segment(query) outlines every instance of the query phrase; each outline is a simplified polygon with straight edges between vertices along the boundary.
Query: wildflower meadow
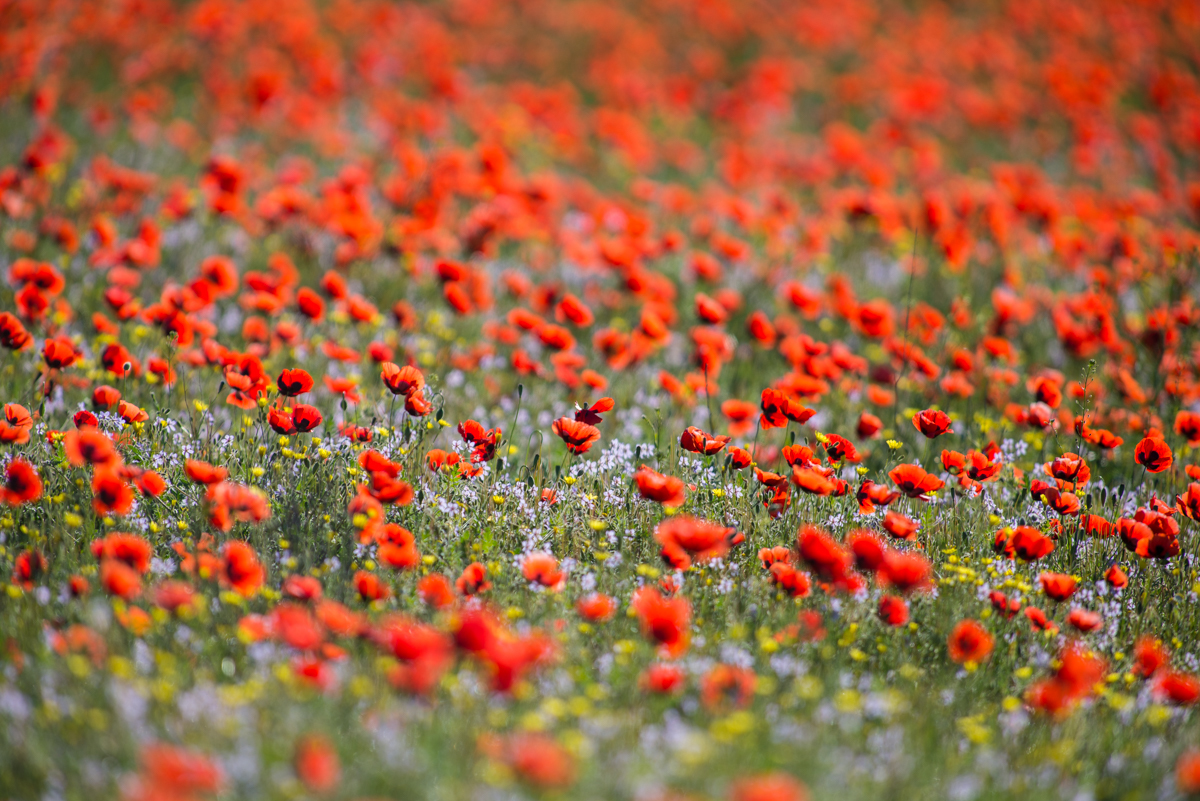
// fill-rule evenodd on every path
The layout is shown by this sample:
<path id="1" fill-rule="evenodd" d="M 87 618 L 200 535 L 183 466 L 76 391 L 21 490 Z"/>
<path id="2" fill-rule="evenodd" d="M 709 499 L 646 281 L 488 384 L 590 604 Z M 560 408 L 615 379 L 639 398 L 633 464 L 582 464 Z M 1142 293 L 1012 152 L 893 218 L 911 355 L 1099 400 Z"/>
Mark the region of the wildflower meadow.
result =
<path id="1" fill-rule="evenodd" d="M 1177 799 L 1200 795 L 1200 5 L 1193 0 L 257 0 L 0 0 L 0 800 L 214 801 L 218 799 L 765 801 L 888 799 Z"/>

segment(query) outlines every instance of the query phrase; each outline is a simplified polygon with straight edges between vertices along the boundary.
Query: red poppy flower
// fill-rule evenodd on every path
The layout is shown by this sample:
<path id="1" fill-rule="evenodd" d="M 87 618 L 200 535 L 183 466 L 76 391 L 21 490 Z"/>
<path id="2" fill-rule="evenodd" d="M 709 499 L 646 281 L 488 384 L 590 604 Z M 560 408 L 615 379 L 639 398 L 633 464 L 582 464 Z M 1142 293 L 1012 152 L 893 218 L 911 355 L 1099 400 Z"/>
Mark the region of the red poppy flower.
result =
<path id="1" fill-rule="evenodd" d="M 948 648 L 950 659 L 956 663 L 961 664 L 969 662 L 978 664 L 987 660 L 993 649 L 994 642 L 992 636 L 981 624 L 973 620 L 962 620 L 953 628 L 948 640 Z"/>
<path id="2" fill-rule="evenodd" d="M 306 286 L 298 290 L 296 297 L 297 306 L 302 314 L 314 322 L 321 322 L 324 316 L 325 310 L 325 302 L 316 292 Z"/>
<path id="3" fill-rule="evenodd" d="M 366 489 L 369 495 L 381 503 L 405 506 L 412 502 L 414 495 L 413 487 L 408 483 L 384 471 L 375 471 L 370 474 L 371 483 Z"/>
<path id="4" fill-rule="evenodd" d="M 876 505 L 885 506 L 889 505 L 900 497 L 900 493 L 892 490 L 884 485 L 877 484 L 869 479 L 864 479 L 856 493 L 856 499 L 859 503 L 860 513 L 869 514 L 875 510 Z"/>
<path id="5" fill-rule="evenodd" d="M 918 527 L 916 521 L 895 511 L 889 511 L 884 515 L 883 526 L 884 530 L 894 537 L 904 540 L 915 541 Z"/>
<path id="6" fill-rule="evenodd" d="M 109 410 L 117 407 L 121 400 L 121 394 L 116 388 L 106 385 L 101 385 L 94 389 L 92 395 L 92 400 L 93 408 L 97 410 Z"/>
<path id="7" fill-rule="evenodd" d="M 821 496 L 825 496 L 837 494 L 840 487 L 837 479 L 818 469 L 802 467 L 798 465 L 793 468 L 792 481 L 797 487 L 806 493 Z"/>
<path id="8" fill-rule="evenodd" d="M 165 611 L 174 613 L 183 608 L 192 606 L 196 596 L 195 590 L 187 582 L 175 580 L 164 580 L 153 589 L 152 596 L 154 604 Z"/>
<path id="9" fill-rule="evenodd" d="M 1059 630 L 1057 625 L 1052 621 L 1048 617 L 1041 609 L 1033 606 L 1026 606 L 1023 613 L 1029 621 L 1034 631 L 1043 631 L 1056 632 Z"/>
<path id="10" fill-rule="evenodd" d="M 409 365 L 401 367 L 391 362 L 385 362 L 381 367 L 381 377 L 384 383 L 393 395 L 410 396 L 421 391 L 425 385 L 424 375 L 416 368 Z"/>
<path id="11" fill-rule="evenodd" d="M 64 434 L 62 443 L 67 460 L 75 466 L 91 465 L 97 467 L 104 467 L 113 465 L 120 460 L 111 438 L 95 429 L 70 430 Z"/>
<path id="12" fill-rule="evenodd" d="M 1010 599 L 1003 593 L 998 591 L 993 591 L 989 593 L 989 600 L 994 610 L 1006 619 L 1011 619 L 1021 608 L 1021 604 L 1016 598 Z"/>
<path id="13" fill-rule="evenodd" d="M 307 790 L 311 793 L 319 795 L 326 794 L 337 788 L 341 779 L 340 761 L 333 743 L 328 738 L 318 734 L 308 734 L 300 737 L 296 743 L 293 756 L 293 765 L 296 775 Z"/>
<path id="14" fill-rule="evenodd" d="M 452 467 L 461 461 L 461 455 L 451 452 L 435 448 L 429 450 L 426 455 L 428 469 L 433 472 L 438 472 L 446 468 Z"/>
<path id="15" fill-rule="evenodd" d="M 689 638 L 689 625 L 691 614 L 690 604 L 684 597 L 665 598 L 655 588 L 643 587 L 635 592 L 632 601 L 632 606 L 639 619 L 643 632 L 647 638 L 659 644 L 672 657 L 680 656 L 687 649 Z"/>
<path id="16" fill-rule="evenodd" d="M 948 415 L 940 410 L 924 410 L 916 414 L 912 419 L 915 428 L 928 438 L 932 439 L 949 432 L 951 421 Z"/>
<path id="17" fill-rule="evenodd" d="M 1054 550 L 1054 541 L 1037 529 L 1027 526 L 1019 526 L 1012 532 L 1009 544 L 1014 554 L 1022 560 L 1030 562 L 1039 560 L 1048 555 Z"/>
<path id="18" fill-rule="evenodd" d="M 527 581 L 541 585 L 555 591 L 561 590 L 565 586 L 566 574 L 559 567 L 558 561 L 552 554 L 544 552 L 528 554 L 522 562 L 522 573 Z"/>
<path id="19" fill-rule="evenodd" d="M 544 790 L 561 790 L 574 784 L 576 773 L 575 760 L 570 753 L 547 735 L 539 734 L 519 734 L 511 736 L 504 746 L 502 757 L 511 772 L 528 784 Z"/>
<path id="20" fill-rule="evenodd" d="M 1159 437 L 1146 437 L 1139 442 L 1135 449 L 1135 461 L 1151 473 L 1157 473 L 1162 472 L 1170 468 L 1173 462 L 1173 454 L 1168 444 Z"/>
<path id="21" fill-rule="evenodd" d="M 393 569 L 413 569 L 420 563 L 420 557 L 415 546 L 415 537 L 411 531 L 395 523 L 373 523 L 364 531 L 362 536 L 369 536 L 378 546 L 378 558 L 382 564 Z"/>
<path id="22" fill-rule="evenodd" d="M 1055 479 L 1059 490 L 1063 492 L 1076 492 L 1090 481 L 1091 474 L 1090 469 L 1084 460 L 1076 453 L 1065 453 L 1051 462 L 1043 465 L 1044 472 Z"/>
<path id="23" fill-rule="evenodd" d="M 786 561 L 777 561 L 770 565 L 768 570 L 773 584 L 785 592 L 792 598 L 803 598 L 808 596 L 811 590 L 811 582 L 809 576 Z"/>
<path id="24" fill-rule="evenodd" d="M 593 443 L 599 440 L 601 433 L 597 427 L 565 417 L 561 417 L 552 423 L 552 431 L 564 441 L 571 453 L 580 454 L 587 452 Z"/>
<path id="25" fill-rule="evenodd" d="M 454 604 L 455 599 L 453 586 L 447 578 L 439 573 L 432 573 L 421 578 L 417 585 L 417 594 L 425 604 L 436 609 L 448 608 Z"/>
<path id="26" fill-rule="evenodd" d="M 680 479 L 660 474 L 643 464 L 634 476 L 635 482 L 641 497 L 654 501 L 669 507 L 679 507 L 683 505 L 686 499 L 686 484 Z"/>
<path id="27" fill-rule="evenodd" d="M 878 579 L 882 587 L 893 588 L 904 595 L 923 590 L 929 586 L 932 578 L 932 567 L 927 559 L 918 553 L 910 552 L 889 551 L 885 553 L 883 561 L 878 570 Z"/>
<path id="28" fill-rule="evenodd" d="M 320 411 L 315 407 L 303 404 L 298 404 L 293 407 L 292 418 L 296 431 L 300 433 L 304 433 L 313 430 L 322 423 L 323 417 Z"/>
<path id="29" fill-rule="evenodd" d="M 764 348 L 770 348 L 775 344 L 777 337 L 777 330 L 763 311 L 755 311 L 747 317 L 747 330 L 757 343 Z"/>
<path id="30" fill-rule="evenodd" d="M 127 423 L 144 422 L 149 421 L 149 416 L 146 411 L 122 399 L 117 405 L 117 412 Z"/>
<path id="31" fill-rule="evenodd" d="M 491 588 L 491 584 L 487 579 L 487 569 L 483 564 L 476 562 L 466 567 L 455 583 L 456 589 L 463 595 L 469 597 L 485 592 Z"/>
<path id="32" fill-rule="evenodd" d="M 823 582 L 834 583 L 845 578 L 849 572 L 853 557 L 846 549 L 830 537 L 827 532 L 811 524 L 806 524 L 800 528 L 798 535 L 798 551 L 801 560 L 805 562 Z"/>
<path id="33" fill-rule="evenodd" d="M 225 480 L 229 472 L 224 467 L 217 467 L 202 461 L 190 459 L 185 461 L 185 471 L 189 478 L 196 483 L 208 485 L 215 484 Z"/>
<path id="34" fill-rule="evenodd" d="M 130 511 L 134 498 L 132 490 L 128 483 L 114 470 L 107 468 L 97 468 L 93 476 L 92 486 L 93 496 L 93 506 L 96 514 L 104 516 L 109 515 L 125 515 Z"/>
<path id="35" fill-rule="evenodd" d="M 321 599 L 323 592 L 320 580 L 315 577 L 294 574 L 287 577 L 283 582 L 282 589 L 283 594 L 291 598 L 303 601 L 315 601 Z"/>
<path id="36" fill-rule="evenodd" d="M 47 339 L 43 347 L 43 356 L 47 366 L 52 369 L 60 370 L 71 366 L 78 359 L 78 354 L 73 343 L 65 337 Z"/>
<path id="37" fill-rule="evenodd" d="M 14 562 L 12 580 L 13 584 L 22 588 L 27 591 L 32 590 L 35 584 L 48 569 L 49 563 L 43 554 L 38 549 L 26 549 L 18 554 Z"/>
<path id="38" fill-rule="evenodd" d="M 667 519 L 658 525 L 655 532 L 655 539 L 662 547 L 663 556 L 677 569 L 687 569 L 693 559 L 704 562 L 725 556 L 732 546 L 742 541 L 744 537 L 733 529 L 719 524 L 684 515 Z"/>
<path id="39" fill-rule="evenodd" d="M 101 539 L 95 539 L 91 545 L 91 550 L 97 561 L 112 560 L 122 562 L 142 575 L 150 569 L 152 550 L 151 544 L 142 537 L 130 533 L 114 532 Z"/>
<path id="40" fill-rule="evenodd" d="M 21 350 L 32 342 L 32 336 L 24 327 L 18 318 L 8 311 L 0 313 L 0 345 L 9 350 Z"/>
<path id="41" fill-rule="evenodd" d="M 806 786 L 786 773 L 775 772 L 742 778 L 734 782 L 730 788 L 729 795 L 730 801 L 808 801 L 809 795 Z"/>
<path id="42" fill-rule="evenodd" d="M 1178 706 L 1190 706 L 1200 700 L 1200 677 L 1176 671 L 1168 671 L 1160 674 L 1154 684 L 1155 695 L 1160 699 L 1168 703 Z"/>
<path id="43" fill-rule="evenodd" d="M 737 667 L 726 664 L 716 664 L 702 678 L 700 684 L 700 698 L 705 707 L 712 711 L 728 711 L 729 707 L 743 708 L 751 702 L 757 682 L 757 677 L 752 669 L 745 667 Z"/>
<path id="44" fill-rule="evenodd" d="M 666 695 L 674 693 L 682 689 L 686 681 L 686 673 L 680 666 L 670 664 L 656 663 L 646 668 L 639 680 L 639 685 L 648 692 Z"/>
<path id="45" fill-rule="evenodd" d="M 222 549 L 221 582 L 246 598 L 253 596 L 262 585 L 265 579 L 265 571 L 259 560 L 256 552 L 248 543 L 237 540 L 227 541 Z"/>
<path id="46" fill-rule="evenodd" d="M 1068 711 L 1084 698 L 1092 694 L 1096 686 L 1101 683 L 1107 671 L 1107 663 L 1100 657 L 1086 650 L 1077 643 L 1069 643 L 1060 653 L 1057 661 L 1058 667 L 1052 676 L 1034 683 L 1026 693 L 1026 701 L 1031 707 L 1059 717 Z"/>
<path id="47" fill-rule="evenodd" d="M 616 614 L 616 601 L 609 596 L 599 593 L 595 593 L 581 598 L 576 602 L 576 608 L 581 617 L 593 622 L 603 622 L 611 619 Z"/>
<path id="48" fill-rule="evenodd" d="M 887 554 L 887 546 L 875 533 L 864 530 L 856 530 L 846 534 L 845 543 L 853 554 L 855 566 L 866 574 L 874 573 L 881 568 Z"/>
<path id="49" fill-rule="evenodd" d="M 730 466 L 735 470 L 742 470 L 751 465 L 753 460 L 752 456 L 748 450 L 730 445 L 728 452 Z"/>
<path id="50" fill-rule="evenodd" d="M 1039 575 L 1039 582 L 1044 593 L 1054 601 L 1061 602 L 1071 597 L 1077 588 L 1078 580 L 1072 576 L 1049 572 L 1044 572 Z"/>
<path id="51" fill-rule="evenodd" d="M 993 459 L 990 455 L 972 450 L 966 454 L 967 474 L 970 480 L 982 482 L 994 480 L 999 474 L 1002 468 L 1002 463 Z"/>
<path id="52" fill-rule="evenodd" d="M 309 392 L 313 386 L 313 379 L 307 371 L 297 368 L 290 368 L 282 371 L 277 380 L 277 386 L 281 395 L 292 397 Z"/>
<path id="53" fill-rule="evenodd" d="M 695 426 L 688 426 L 680 437 L 680 445 L 684 450 L 705 455 L 711 455 L 717 453 L 727 445 L 730 440 L 729 436 L 712 435 L 707 433 Z"/>
<path id="54" fill-rule="evenodd" d="M 372 441 L 374 435 L 372 429 L 365 426 L 357 426 L 350 423 L 345 423 L 338 429 L 341 435 L 355 442 L 361 442 L 368 443 Z"/>
<path id="55" fill-rule="evenodd" d="M 614 407 L 614 402 L 612 398 L 608 397 L 603 397 L 592 404 L 577 408 L 573 418 L 577 421 L 588 425 L 595 426 L 602 422 L 602 418 L 598 415 L 611 411 Z"/>
<path id="56" fill-rule="evenodd" d="M 909 497 L 927 500 L 929 495 L 944 487 L 944 482 L 926 471 L 916 464 L 902 464 L 891 470 L 888 475 L 899 490 Z"/>
<path id="57" fill-rule="evenodd" d="M 268 422 L 273 431 L 284 436 L 291 435 L 297 433 L 296 425 L 292 413 L 282 408 L 273 406 L 268 409 Z"/>
<path id="58" fill-rule="evenodd" d="M 824 446 L 832 463 L 844 461 L 854 465 L 860 462 L 861 458 L 853 443 L 837 434 L 825 434 L 826 438 Z"/>
<path id="59" fill-rule="evenodd" d="M 1189 749 L 1181 753 L 1176 763 L 1175 770 L 1175 782 L 1179 792 L 1189 795 L 1200 793 L 1200 750 Z"/>
<path id="60" fill-rule="evenodd" d="M 1135 675 L 1145 678 L 1149 678 L 1156 675 L 1159 671 L 1170 665 L 1170 653 L 1160 641 L 1148 636 L 1142 636 L 1136 641 L 1134 649 L 1134 664 L 1131 670 Z"/>
<path id="61" fill-rule="evenodd" d="M 1073 608 L 1067 618 L 1067 623 L 1078 631 L 1086 633 L 1099 629 L 1103 624 L 1103 618 L 1098 614 L 1094 612 L 1080 608 Z"/>
<path id="62" fill-rule="evenodd" d="M 958 474 L 965 471 L 966 467 L 966 457 L 961 453 L 954 451 L 944 449 L 941 453 L 941 458 L 943 469 L 952 474 Z"/>
<path id="63" fill-rule="evenodd" d="M 1174 430 L 1188 441 L 1188 445 L 1194 448 L 1200 446 L 1200 412 L 1182 410 L 1177 413 L 1174 423 Z"/>
<path id="64" fill-rule="evenodd" d="M 355 574 L 354 579 L 355 588 L 361 598 L 368 603 L 387 599 L 391 594 L 391 589 L 374 574 L 360 570 Z"/>
<path id="65" fill-rule="evenodd" d="M 6 404 L 4 408 L 5 419 L 0 422 L 0 441 L 10 444 L 26 444 L 30 439 L 30 433 L 33 423 L 31 416 L 25 408 L 19 404 Z"/>
<path id="66" fill-rule="evenodd" d="M 880 600 L 878 607 L 878 615 L 886 624 L 895 627 L 902 626 L 908 622 L 909 616 L 909 610 L 907 602 L 902 598 L 885 594 Z"/>
<path id="67" fill-rule="evenodd" d="M 425 400 L 422 391 L 418 390 L 411 393 L 406 396 L 404 409 L 407 413 L 415 417 L 422 417 L 430 413 L 433 409 L 432 404 Z"/>
<path id="68" fill-rule="evenodd" d="M 856 426 L 856 434 L 861 439 L 868 439 L 877 435 L 883 428 L 883 421 L 877 416 L 868 412 L 862 411 Z"/>
<path id="69" fill-rule="evenodd" d="M 760 421 L 763 428 L 786 427 L 791 421 L 800 424 L 805 423 L 815 414 L 815 410 L 807 408 L 795 401 L 779 390 L 769 388 L 763 390 L 761 397 L 761 405 L 762 413 Z"/>
<path id="70" fill-rule="evenodd" d="M 105 559 L 100 566 L 100 583 L 108 594 L 127 600 L 140 595 L 142 588 L 139 573 L 123 562 L 113 559 Z"/>
<path id="71" fill-rule="evenodd" d="M 1189 518 L 1196 521 L 1200 521 L 1200 482 L 1191 482 L 1184 493 L 1176 497 L 1176 507 L 1180 513 Z"/>

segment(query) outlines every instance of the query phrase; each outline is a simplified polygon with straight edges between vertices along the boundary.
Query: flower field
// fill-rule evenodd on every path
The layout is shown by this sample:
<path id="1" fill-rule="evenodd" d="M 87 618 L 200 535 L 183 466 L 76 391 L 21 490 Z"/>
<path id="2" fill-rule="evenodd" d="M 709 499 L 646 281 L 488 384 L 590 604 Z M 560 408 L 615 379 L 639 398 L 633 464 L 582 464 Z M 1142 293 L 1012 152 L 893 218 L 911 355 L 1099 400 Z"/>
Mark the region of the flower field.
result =
<path id="1" fill-rule="evenodd" d="M 4 0 L 0 27 L 0 799 L 187 801 L 218 799 L 780 801 L 876 799 L 1168 799 L 1200 794 L 1200 7 L 1189 0 L 915 0 L 519 0 Z"/>

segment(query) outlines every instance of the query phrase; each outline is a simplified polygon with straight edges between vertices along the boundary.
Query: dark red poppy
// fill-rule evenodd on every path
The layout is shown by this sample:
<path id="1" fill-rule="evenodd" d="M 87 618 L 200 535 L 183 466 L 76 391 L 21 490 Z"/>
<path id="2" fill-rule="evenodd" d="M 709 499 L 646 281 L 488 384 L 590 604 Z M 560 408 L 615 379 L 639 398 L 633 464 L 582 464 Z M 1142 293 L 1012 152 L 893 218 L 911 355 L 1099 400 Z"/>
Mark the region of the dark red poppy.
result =
<path id="1" fill-rule="evenodd" d="M 704 455 L 711 455 L 718 452 L 726 446 L 730 440 L 728 436 L 712 435 L 707 433 L 695 426 L 690 426 L 681 434 L 680 444 L 683 449 Z"/>
<path id="2" fill-rule="evenodd" d="M 932 493 L 944 487 L 944 482 L 926 471 L 917 464 L 902 464 L 891 470 L 888 475 L 899 490 L 909 497 L 927 500 Z"/>
<path id="3" fill-rule="evenodd" d="M 32 336 L 24 327 L 18 318 L 8 311 L 0 313 L 0 345 L 9 350 L 20 350 L 32 343 Z"/>
<path id="4" fill-rule="evenodd" d="M 1135 461 L 1151 473 L 1157 473 L 1162 472 L 1170 468 L 1173 462 L 1173 454 L 1168 444 L 1162 439 L 1158 437 L 1146 437 L 1139 442 L 1135 449 Z"/>
<path id="5" fill-rule="evenodd" d="M 581 454 L 587 452 L 593 443 L 599 440 L 601 433 L 597 427 L 565 417 L 561 417 L 552 423 L 552 431 L 563 440 L 569 450 L 575 454 Z"/>
<path id="6" fill-rule="evenodd" d="M 298 368 L 284 369 L 278 377 L 277 383 L 280 394 L 289 397 L 294 397 L 310 391 L 313 386 L 313 379 L 307 371 Z"/>
<path id="7" fill-rule="evenodd" d="M 935 438 L 948 432 L 951 425 L 951 421 L 948 415 L 940 410 L 924 410 L 916 414 L 912 419 L 915 428 L 928 438 Z"/>
<path id="8" fill-rule="evenodd" d="M 297 433 L 297 429 L 293 418 L 293 414 L 282 408 L 273 406 L 268 409 L 268 423 L 275 432 L 281 435 L 291 435 Z"/>
<path id="9" fill-rule="evenodd" d="M 125 515 L 130 511 L 134 498 L 131 486 L 113 470 L 106 468 L 97 468 L 94 474 L 92 484 L 93 506 L 97 515 Z"/>
<path id="10" fill-rule="evenodd" d="M 948 649 L 951 660 L 960 664 L 969 662 L 978 664 L 987 660 L 993 649 L 994 641 L 990 633 L 979 622 L 972 620 L 965 620 L 958 623 L 952 631 L 948 640 Z"/>
<path id="11" fill-rule="evenodd" d="M 1053 540 L 1037 529 L 1027 526 L 1019 526 L 1012 532 L 1009 544 L 1014 554 L 1022 560 L 1030 562 L 1039 560 L 1052 552 L 1055 546 Z"/>
<path id="12" fill-rule="evenodd" d="M 52 369 L 64 369 L 72 365 L 78 357 L 74 344 L 64 336 L 52 339 L 47 339 L 43 347 L 43 356 L 47 366 Z"/>
<path id="13" fill-rule="evenodd" d="M 888 625 L 895 627 L 903 626 L 908 622 L 909 616 L 908 604 L 903 598 L 890 595 L 883 595 L 880 600 L 878 607 L 878 614 L 881 620 Z"/>
<path id="14" fill-rule="evenodd" d="M 791 399 L 783 391 L 769 388 L 763 390 L 761 397 L 761 405 L 762 413 L 760 421 L 763 428 L 785 427 L 791 422 L 802 424 L 808 421 L 816 412 Z"/>
<path id="15" fill-rule="evenodd" d="M 421 391 L 425 385 L 424 375 L 416 368 L 410 365 L 406 365 L 402 367 L 390 362 L 381 365 L 381 377 L 384 383 L 393 395 L 410 396 Z"/>
<path id="16" fill-rule="evenodd" d="M 292 416 L 296 431 L 300 433 L 304 433 L 312 430 L 319 426 L 323 420 L 322 413 L 314 406 L 302 404 L 298 404 L 293 407 Z"/>
<path id="17" fill-rule="evenodd" d="M 30 463 L 20 458 L 15 458 L 6 466 L 4 484 L 0 491 L 0 500 L 11 506 L 17 506 L 35 501 L 41 497 L 42 491 L 42 482 L 37 472 Z"/>

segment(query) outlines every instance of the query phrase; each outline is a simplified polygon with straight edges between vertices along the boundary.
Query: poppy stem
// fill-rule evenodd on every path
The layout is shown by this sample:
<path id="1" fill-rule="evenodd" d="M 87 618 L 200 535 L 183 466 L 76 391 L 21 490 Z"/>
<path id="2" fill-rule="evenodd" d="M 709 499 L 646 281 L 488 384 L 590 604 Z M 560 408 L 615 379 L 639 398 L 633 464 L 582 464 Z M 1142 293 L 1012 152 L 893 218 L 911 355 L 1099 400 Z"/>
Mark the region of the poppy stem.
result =
<path id="1" fill-rule="evenodd" d="M 517 421 L 523 400 L 524 386 L 519 383 L 517 387 L 517 402 L 507 437 L 504 437 L 497 449 L 501 457 L 505 459 L 506 467 L 507 465 L 507 450 L 505 446 L 510 442 L 514 431 L 516 430 Z"/>
<path id="2" fill-rule="evenodd" d="M 920 232 L 915 221 L 913 231 L 913 244 L 910 256 L 909 271 L 909 282 L 907 292 L 904 328 L 902 332 L 904 347 L 902 355 L 902 362 L 900 371 L 897 375 L 893 388 L 893 412 L 891 422 L 892 426 L 896 426 L 896 417 L 898 413 L 899 395 L 899 384 L 905 373 L 911 356 L 908 350 L 908 331 L 911 312 L 913 287 L 915 278 L 915 259 Z"/>
<path id="3" fill-rule="evenodd" d="M 716 434 L 716 425 L 715 416 L 713 410 L 708 371 L 707 360 L 702 359 L 702 363 L 705 386 L 704 386 L 709 417 L 709 427 L 712 433 Z"/>

